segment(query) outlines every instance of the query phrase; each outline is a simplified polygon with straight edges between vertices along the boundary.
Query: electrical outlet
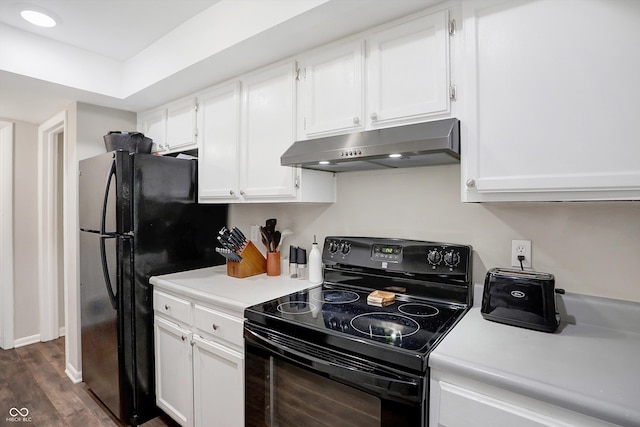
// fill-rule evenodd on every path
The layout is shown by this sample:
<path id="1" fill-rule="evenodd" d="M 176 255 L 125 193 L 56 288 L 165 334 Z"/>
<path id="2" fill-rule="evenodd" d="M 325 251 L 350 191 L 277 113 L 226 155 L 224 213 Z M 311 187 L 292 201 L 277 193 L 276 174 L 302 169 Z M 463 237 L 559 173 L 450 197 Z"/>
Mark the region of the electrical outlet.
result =
<path id="1" fill-rule="evenodd" d="M 532 245 L 530 240 L 512 240 L 511 261 L 511 265 L 514 267 L 520 267 L 521 265 L 518 259 L 518 255 L 524 255 L 524 259 L 522 262 L 522 266 L 526 268 L 532 268 L 532 262 L 531 249 Z"/>
<path id="2" fill-rule="evenodd" d="M 259 240 L 259 226 L 257 225 L 252 225 L 251 227 L 251 231 L 250 240 L 255 243 L 254 244 L 258 242 Z"/>

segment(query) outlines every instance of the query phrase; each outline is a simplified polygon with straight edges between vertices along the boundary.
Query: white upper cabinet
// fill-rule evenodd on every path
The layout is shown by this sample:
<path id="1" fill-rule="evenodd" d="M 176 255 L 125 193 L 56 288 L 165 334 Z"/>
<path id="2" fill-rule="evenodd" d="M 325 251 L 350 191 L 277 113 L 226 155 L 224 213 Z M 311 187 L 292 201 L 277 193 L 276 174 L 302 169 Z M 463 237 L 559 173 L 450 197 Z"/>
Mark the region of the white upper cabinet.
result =
<path id="1" fill-rule="evenodd" d="M 198 116 L 199 130 L 198 134 L 199 148 L 199 202 L 209 201 L 234 202 L 240 199 L 239 172 L 239 154 L 240 150 L 239 129 L 240 105 L 240 82 L 236 81 L 206 91 L 198 95 Z"/>
<path id="2" fill-rule="evenodd" d="M 175 101 L 167 105 L 167 150 L 172 151 L 179 151 L 193 149 L 197 148 L 196 137 L 196 97 L 190 97 L 181 100 Z"/>
<path id="3" fill-rule="evenodd" d="M 356 39 L 350 39 L 314 51 L 301 57 L 298 78 L 301 82 L 300 113 L 299 123 L 301 127 L 300 138 L 313 138 L 320 135 L 346 133 L 352 131 L 425 121 L 450 116 L 449 10 L 442 10 L 431 14 L 409 18 L 379 28 Z"/>
<path id="4" fill-rule="evenodd" d="M 197 133 L 196 122 L 196 112 L 197 108 L 195 96 L 194 96 L 171 102 L 171 103 L 155 109 L 138 114 L 138 130 L 152 139 L 154 143 L 152 151 L 156 152 L 167 153 L 189 150 L 197 148 L 196 133 Z"/>
<path id="5" fill-rule="evenodd" d="M 165 108 L 159 108 L 138 114 L 137 121 L 137 129 L 145 135 L 153 140 L 152 152 L 160 152 L 165 151 L 166 137 L 166 123 L 167 117 Z"/>
<path id="6" fill-rule="evenodd" d="M 476 0 L 463 2 L 464 22 L 467 114 L 461 120 L 463 201 L 576 200 L 615 200 L 640 198 L 640 69 L 640 2 L 620 0 L 586 2 L 579 0 L 540 0 L 521 2 Z"/>
<path id="7" fill-rule="evenodd" d="M 242 79 L 241 143 L 240 190 L 243 197 L 248 200 L 271 198 L 294 198 L 296 194 L 296 168 L 280 167 L 280 157 L 295 140 L 295 122 L 294 118 L 295 95 L 294 62 L 288 62 L 284 64 L 263 70 Z"/>
<path id="8" fill-rule="evenodd" d="M 293 62 L 286 62 L 264 68 L 245 76 L 240 77 L 238 81 L 217 86 L 198 95 L 199 199 L 200 203 L 281 202 L 335 202 L 335 178 L 333 174 L 280 165 L 280 157 L 295 140 L 295 67 Z"/>
<path id="9" fill-rule="evenodd" d="M 431 116 L 449 112 L 449 24 L 448 11 L 445 10 L 373 33 L 368 39 L 369 44 L 368 71 L 368 113 L 367 120 L 371 127 L 379 127 L 401 121 L 421 121 Z"/>
<path id="10" fill-rule="evenodd" d="M 329 131 L 346 131 L 364 128 L 364 40 L 358 40 L 337 45 L 308 57 L 304 62 L 304 69 L 300 71 L 304 80 L 303 124 L 307 136 L 313 136 L 325 133 Z"/>

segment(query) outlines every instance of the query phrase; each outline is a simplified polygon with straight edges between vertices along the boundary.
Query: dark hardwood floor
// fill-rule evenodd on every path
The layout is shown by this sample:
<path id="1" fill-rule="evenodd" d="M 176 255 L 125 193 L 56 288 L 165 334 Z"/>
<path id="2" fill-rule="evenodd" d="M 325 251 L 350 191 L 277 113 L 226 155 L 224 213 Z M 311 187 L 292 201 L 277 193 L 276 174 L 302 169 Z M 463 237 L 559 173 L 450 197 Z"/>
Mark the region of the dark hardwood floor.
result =
<path id="1" fill-rule="evenodd" d="M 41 427 L 73 426 L 84 426 L 97 427 L 104 426 L 119 427 L 123 425 L 111 415 L 108 411 L 87 389 L 84 383 L 75 384 L 65 375 L 64 337 L 52 341 L 34 344 L 10 350 L 0 350 L 0 426 L 36 426 Z M 142 424 L 146 427 L 155 427 L 178 426 L 171 419 L 164 415 Z"/>

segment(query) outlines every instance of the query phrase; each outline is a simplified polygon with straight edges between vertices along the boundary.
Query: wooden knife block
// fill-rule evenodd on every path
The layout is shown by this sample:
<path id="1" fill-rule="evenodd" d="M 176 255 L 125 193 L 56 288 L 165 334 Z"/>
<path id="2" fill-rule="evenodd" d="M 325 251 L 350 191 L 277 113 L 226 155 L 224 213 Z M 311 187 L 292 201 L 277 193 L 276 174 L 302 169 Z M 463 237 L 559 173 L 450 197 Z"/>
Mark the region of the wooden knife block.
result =
<path id="1" fill-rule="evenodd" d="M 266 260 L 262 254 L 250 240 L 243 250 L 238 255 L 242 256 L 242 261 L 238 262 L 231 261 L 227 261 L 227 275 L 232 277 L 243 278 L 267 272 L 266 271 Z"/>

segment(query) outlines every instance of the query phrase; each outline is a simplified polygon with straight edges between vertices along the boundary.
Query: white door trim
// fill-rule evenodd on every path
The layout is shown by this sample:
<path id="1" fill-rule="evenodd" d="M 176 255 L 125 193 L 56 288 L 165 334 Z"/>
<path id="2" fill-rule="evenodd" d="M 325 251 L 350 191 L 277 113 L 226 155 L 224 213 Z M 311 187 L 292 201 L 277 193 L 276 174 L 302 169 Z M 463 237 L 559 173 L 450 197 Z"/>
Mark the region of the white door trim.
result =
<path id="1" fill-rule="evenodd" d="M 14 306 L 13 237 L 13 181 L 13 122 L 0 121 L 0 165 L 0 296 L 0 348 L 9 349 L 14 347 L 14 310 Z"/>
<path id="2" fill-rule="evenodd" d="M 55 116 L 38 127 L 38 231 L 39 273 L 40 341 L 48 341 L 59 337 L 57 274 L 58 236 L 56 223 L 57 207 L 56 185 L 57 181 L 57 153 L 56 146 L 58 135 L 64 131 L 64 150 L 66 154 L 66 111 Z M 65 288 L 66 293 L 66 272 L 64 272 Z M 64 161 L 65 171 L 67 165 Z"/>

